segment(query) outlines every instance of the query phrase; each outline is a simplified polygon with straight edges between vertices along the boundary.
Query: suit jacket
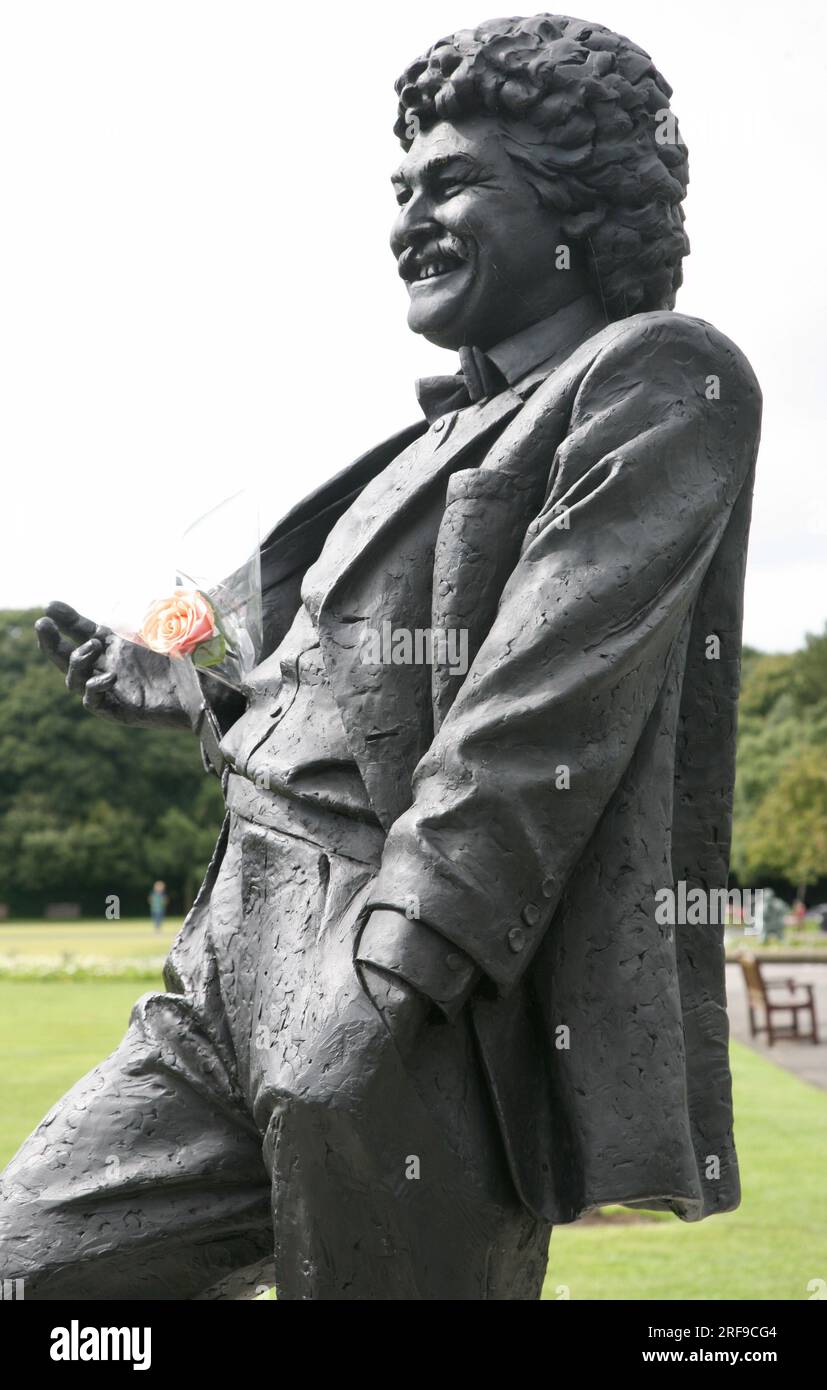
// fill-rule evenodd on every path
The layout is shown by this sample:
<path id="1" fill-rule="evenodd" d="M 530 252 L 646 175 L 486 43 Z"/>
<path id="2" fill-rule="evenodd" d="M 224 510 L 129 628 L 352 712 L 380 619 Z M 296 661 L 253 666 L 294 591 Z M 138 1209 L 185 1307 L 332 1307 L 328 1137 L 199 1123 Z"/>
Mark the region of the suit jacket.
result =
<path id="1" fill-rule="evenodd" d="M 303 502 L 268 537 L 262 550 L 266 651 L 278 644 L 302 597 L 318 623 L 322 653 L 351 747 L 387 838 L 370 905 L 404 908 L 412 901 L 454 961 L 471 958 L 480 974 L 469 1004 L 514 1183 L 527 1208 L 557 1224 L 606 1202 L 665 1207 L 690 1220 L 737 1206 L 739 1189 L 732 1125 L 722 928 L 658 924 L 655 894 L 679 880 L 708 890 L 727 886 L 744 568 L 760 413 L 760 389 L 737 347 L 706 323 L 666 311 L 632 316 L 590 336 L 528 393 L 511 390 L 382 443 Z M 425 594 L 431 626 L 467 629 L 472 663 L 464 679 L 445 667 L 363 663 L 366 633 L 421 617 Z M 447 485 L 447 499 L 436 539 L 413 566 L 411 542 L 435 487 Z M 401 971 L 420 923 L 399 918 L 400 939 L 367 956 Z"/>

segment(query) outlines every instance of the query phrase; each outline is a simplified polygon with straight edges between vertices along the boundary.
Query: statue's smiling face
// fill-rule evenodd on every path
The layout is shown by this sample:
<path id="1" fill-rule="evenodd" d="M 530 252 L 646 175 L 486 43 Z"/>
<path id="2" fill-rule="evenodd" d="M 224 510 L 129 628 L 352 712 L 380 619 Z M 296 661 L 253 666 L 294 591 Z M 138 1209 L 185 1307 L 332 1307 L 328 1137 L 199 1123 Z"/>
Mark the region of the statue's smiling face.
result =
<path id="1" fill-rule="evenodd" d="M 503 144 L 501 123 L 490 117 L 470 117 L 454 124 L 445 120 L 418 134 L 392 179 L 400 209 L 391 233 L 391 245 L 410 296 L 408 327 L 442 347 L 453 348 L 472 344 L 485 349 L 544 317 L 582 292 L 582 275 L 575 260 L 570 270 L 558 269 L 556 249 L 562 238 L 556 216 L 541 206 L 536 193 Z"/>

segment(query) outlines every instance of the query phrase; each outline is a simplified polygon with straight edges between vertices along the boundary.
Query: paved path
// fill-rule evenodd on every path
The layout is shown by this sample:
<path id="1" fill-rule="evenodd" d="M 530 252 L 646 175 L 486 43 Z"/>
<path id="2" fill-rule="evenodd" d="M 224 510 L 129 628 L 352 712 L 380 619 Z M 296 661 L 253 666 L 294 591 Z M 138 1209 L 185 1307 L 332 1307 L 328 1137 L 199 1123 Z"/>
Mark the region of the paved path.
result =
<path id="1" fill-rule="evenodd" d="M 749 1034 L 746 994 L 741 967 L 737 965 L 726 965 L 726 975 L 728 1006 L 732 1037 L 748 1045 L 776 1064 L 786 1068 L 807 1082 L 827 1090 L 827 962 L 814 964 L 797 963 L 793 965 L 761 962 L 765 980 L 794 978 L 797 982 L 811 983 L 815 986 L 816 1012 L 820 1043 L 814 1046 L 811 1042 L 778 1041 L 770 1048 L 764 1034 L 753 1040 Z M 774 991 L 779 997 L 779 1003 L 784 991 Z"/>

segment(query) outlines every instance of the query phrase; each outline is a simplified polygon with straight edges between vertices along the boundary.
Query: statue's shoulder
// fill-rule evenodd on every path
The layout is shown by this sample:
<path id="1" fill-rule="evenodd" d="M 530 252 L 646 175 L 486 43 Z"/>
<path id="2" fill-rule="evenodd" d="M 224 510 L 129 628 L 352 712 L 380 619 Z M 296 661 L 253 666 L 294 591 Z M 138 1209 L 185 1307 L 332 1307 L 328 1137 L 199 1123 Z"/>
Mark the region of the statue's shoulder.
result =
<path id="1" fill-rule="evenodd" d="M 760 436 L 762 398 L 758 382 L 745 354 L 722 332 L 704 320 L 665 309 L 633 315 L 606 325 L 580 344 L 536 389 L 512 429 L 522 438 L 546 439 L 550 429 L 559 430 L 561 422 L 570 433 L 587 422 L 597 419 L 631 429 L 644 429 L 665 418 L 675 408 L 691 407 L 695 412 L 707 402 L 720 401 L 730 435 L 752 448 Z"/>
<path id="2" fill-rule="evenodd" d="M 720 375 L 724 370 L 731 385 L 760 401 L 760 387 L 747 357 L 733 341 L 708 321 L 671 310 L 657 310 L 633 315 L 608 325 L 583 345 L 589 359 L 586 373 L 620 372 L 626 369 L 645 373 L 648 369 L 681 373 L 701 371 L 706 376 Z"/>

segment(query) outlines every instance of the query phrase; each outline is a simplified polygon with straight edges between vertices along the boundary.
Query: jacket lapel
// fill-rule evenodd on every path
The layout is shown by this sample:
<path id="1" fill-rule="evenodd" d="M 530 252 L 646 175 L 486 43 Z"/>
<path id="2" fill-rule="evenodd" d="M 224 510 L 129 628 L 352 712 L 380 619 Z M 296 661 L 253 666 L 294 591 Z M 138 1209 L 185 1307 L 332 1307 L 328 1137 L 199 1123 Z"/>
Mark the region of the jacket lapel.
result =
<path id="1" fill-rule="evenodd" d="M 523 400 L 515 391 L 507 390 L 488 400 L 442 417 L 406 448 L 376 477 L 371 481 L 330 533 L 319 561 L 307 572 L 302 587 L 302 597 L 316 620 L 333 601 L 341 584 L 364 564 L 373 545 L 387 529 L 398 525 L 415 502 L 444 475 L 458 465 L 464 455 L 521 408 Z"/>
<path id="2" fill-rule="evenodd" d="M 430 628 L 434 546 L 445 501 L 443 481 L 486 444 L 522 408 L 522 397 L 509 389 L 488 400 L 441 418 L 370 483 L 332 531 L 320 559 L 306 575 L 301 596 L 316 621 L 326 668 L 351 747 L 380 820 L 388 827 L 411 802 L 411 774 L 432 739 L 431 667 L 405 652 L 375 645 L 396 629 Z"/>
<path id="3" fill-rule="evenodd" d="M 300 502 L 268 533 L 260 548 L 262 604 L 262 656 L 266 657 L 276 649 L 293 621 L 300 602 L 300 590 L 304 575 L 317 560 L 332 529 L 368 483 L 386 468 L 389 462 L 426 431 L 426 423 L 420 420 L 371 449 Z"/>

